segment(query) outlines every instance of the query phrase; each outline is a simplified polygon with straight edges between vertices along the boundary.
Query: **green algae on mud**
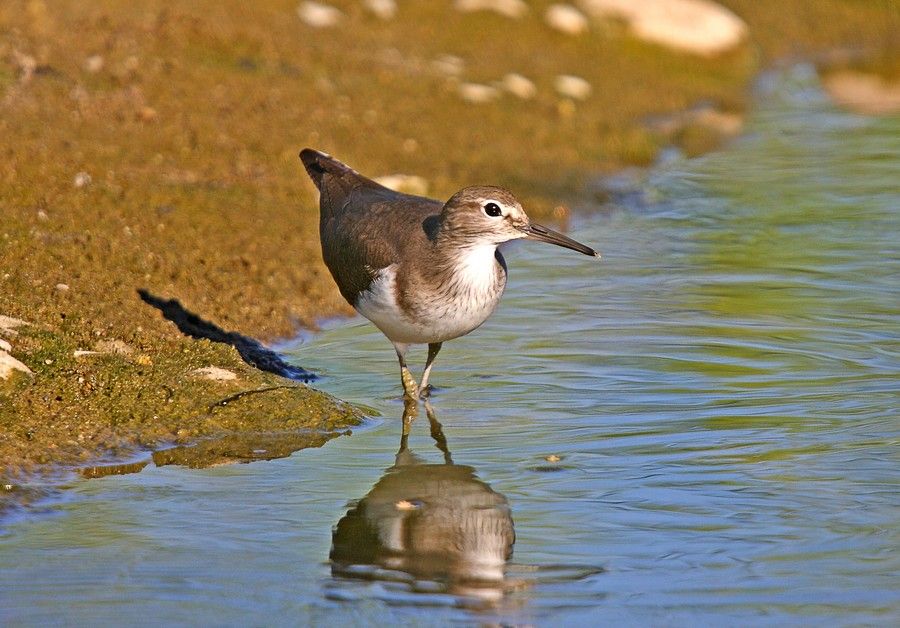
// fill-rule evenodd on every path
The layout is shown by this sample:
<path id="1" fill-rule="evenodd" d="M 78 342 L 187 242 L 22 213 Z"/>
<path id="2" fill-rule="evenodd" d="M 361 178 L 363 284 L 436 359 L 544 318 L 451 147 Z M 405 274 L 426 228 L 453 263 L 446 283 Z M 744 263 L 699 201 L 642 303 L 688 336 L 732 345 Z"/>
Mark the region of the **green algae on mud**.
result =
<path id="1" fill-rule="evenodd" d="M 574 39 L 548 30 L 540 19 L 545 2 L 535 2 L 529 18 L 515 21 L 491 14 L 459 14 L 449 2 L 409 3 L 390 21 L 373 20 L 351 2 L 337 2 L 348 16 L 337 29 L 313 30 L 296 19 L 295 3 L 200 0 L 191 4 L 10 0 L 0 5 L 0 219 L 0 313 L 29 321 L 10 341 L 13 355 L 34 371 L 0 384 L 0 470 L 52 463 L 71 465 L 227 432 L 309 429 L 338 430 L 359 420 L 359 412 L 299 383 L 220 407 L 215 402 L 243 391 L 285 386 L 285 380 L 247 365 L 230 345 L 188 338 L 137 296 L 138 289 L 184 303 L 186 309 L 224 328 L 264 339 L 286 337 L 324 315 L 349 314 L 319 256 L 315 195 L 296 158 L 297 149 L 311 143 L 372 174 L 410 172 L 426 176 L 434 195 L 445 197 L 465 183 L 494 182 L 514 188 L 539 215 L 560 201 L 580 202 L 587 178 L 622 166 L 651 163 L 660 147 L 675 141 L 692 153 L 709 149 L 723 138 L 716 131 L 687 125 L 667 135 L 645 125 L 647 116 L 683 111 L 702 101 L 725 115 L 742 114 L 748 84 L 763 62 L 785 54 L 808 55 L 834 46 L 893 47 L 898 15 L 889 2 L 858 3 L 848 0 L 726 1 L 750 26 L 751 42 L 727 55 L 707 60 L 669 52 L 605 29 Z M 512 71 L 532 79 L 538 94 L 527 102 L 508 95 L 495 103 L 467 104 L 457 94 L 459 80 L 492 83 Z M 593 85 L 593 96 L 578 103 L 559 97 L 551 87 L 556 74 L 581 75 Z M 233 381 L 213 381 L 191 374 L 211 365 L 237 374 Z M 464 68 L 458 77 L 436 70 L 435 62 L 448 55 L 460 58 Z"/>

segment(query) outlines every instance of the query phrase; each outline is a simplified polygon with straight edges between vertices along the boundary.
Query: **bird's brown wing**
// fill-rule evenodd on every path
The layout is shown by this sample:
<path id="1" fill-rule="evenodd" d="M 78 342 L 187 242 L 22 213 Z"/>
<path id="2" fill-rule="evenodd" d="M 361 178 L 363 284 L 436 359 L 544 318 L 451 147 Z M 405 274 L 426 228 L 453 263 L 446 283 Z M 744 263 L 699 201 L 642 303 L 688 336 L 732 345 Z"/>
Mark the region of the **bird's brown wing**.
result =
<path id="1" fill-rule="evenodd" d="M 344 164 L 323 153 L 306 148 L 300 155 L 307 170 L 320 191 L 320 235 L 324 260 L 344 297 L 351 305 L 355 305 L 360 293 L 366 290 L 381 270 L 402 260 L 405 253 L 414 248 L 426 246 L 428 238 L 423 225 L 426 218 L 440 213 L 443 204 L 436 200 L 395 192 L 361 175 Z"/>

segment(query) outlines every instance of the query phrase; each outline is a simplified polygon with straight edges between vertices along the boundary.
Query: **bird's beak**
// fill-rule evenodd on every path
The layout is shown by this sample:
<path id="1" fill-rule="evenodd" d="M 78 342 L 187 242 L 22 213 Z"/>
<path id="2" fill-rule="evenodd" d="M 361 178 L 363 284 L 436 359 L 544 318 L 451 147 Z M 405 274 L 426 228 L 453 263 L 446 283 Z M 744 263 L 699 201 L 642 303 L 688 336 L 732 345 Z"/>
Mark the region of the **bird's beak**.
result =
<path id="1" fill-rule="evenodd" d="M 600 253 L 591 248 L 572 239 L 562 234 L 536 223 L 531 223 L 518 228 L 526 234 L 527 239 L 535 240 L 553 244 L 563 247 L 571 249 L 589 256 L 600 257 Z"/>

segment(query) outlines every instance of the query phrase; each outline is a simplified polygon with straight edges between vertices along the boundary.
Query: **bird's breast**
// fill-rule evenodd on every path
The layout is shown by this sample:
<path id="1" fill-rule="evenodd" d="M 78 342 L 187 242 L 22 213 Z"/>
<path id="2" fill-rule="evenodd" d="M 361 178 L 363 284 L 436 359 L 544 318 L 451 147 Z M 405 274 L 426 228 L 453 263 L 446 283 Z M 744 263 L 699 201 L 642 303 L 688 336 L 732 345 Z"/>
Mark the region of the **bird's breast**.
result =
<path id="1" fill-rule="evenodd" d="M 506 284 L 506 271 L 501 257 L 495 257 L 496 247 L 492 246 L 464 252 L 446 266 L 439 260 L 417 269 L 394 265 L 383 270 L 367 291 L 362 294 L 356 304 L 356 309 L 374 323 L 391 341 L 411 344 L 441 342 L 467 334 L 482 324 L 496 308 Z"/>

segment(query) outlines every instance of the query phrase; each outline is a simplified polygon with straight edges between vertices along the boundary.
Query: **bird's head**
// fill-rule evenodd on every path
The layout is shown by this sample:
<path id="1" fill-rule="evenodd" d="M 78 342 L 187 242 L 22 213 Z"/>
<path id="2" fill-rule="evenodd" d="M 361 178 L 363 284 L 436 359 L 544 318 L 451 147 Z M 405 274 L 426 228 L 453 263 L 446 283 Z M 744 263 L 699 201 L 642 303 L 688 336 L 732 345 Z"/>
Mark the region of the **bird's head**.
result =
<path id="1" fill-rule="evenodd" d="M 512 240 L 525 238 L 554 244 L 589 255 L 599 257 L 596 251 L 566 236 L 531 221 L 514 195 L 504 188 L 492 186 L 474 186 L 464 188 L 451 197 L 445 204 L 440 217 L 442 230 L 449 238 L 461 243 L 484 244 L 499 244 Z"/>

